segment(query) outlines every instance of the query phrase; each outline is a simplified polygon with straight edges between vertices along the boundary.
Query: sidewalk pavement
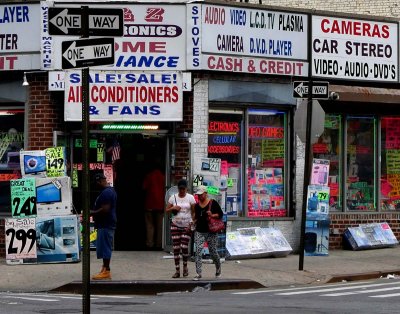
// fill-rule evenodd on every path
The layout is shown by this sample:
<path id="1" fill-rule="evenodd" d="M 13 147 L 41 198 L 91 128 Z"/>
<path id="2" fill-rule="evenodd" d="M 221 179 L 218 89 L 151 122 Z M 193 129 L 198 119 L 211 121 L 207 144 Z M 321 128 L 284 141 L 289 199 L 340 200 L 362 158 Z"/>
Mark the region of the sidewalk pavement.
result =
<path id="1" fill-rule="evenodd" d="M 280 258 L 271 258 L 228 260 L 222 264 L 222 278 L 214 279 L 215 267 L 211 264 L 203 263 L 203 280 L 196 282 L 191 280 L 195 274 L 195 267 L 194 262 L 189 262 L 189 277 L 176 279 L 171 278 L 175 270 L 172 255 L 166 252 L 158 251 L 114 251 L 111 263 L 112 280 L 96 282 L 92 281 L 91 288 L 91 293 L 124 294 L 153 294 L 169 291 L 190 291 L 197 286 L 203 286 L 210 283 L 212 290 L 225 289 L 245 289 L 277 286 L 300 285 L 331 282 L 346 280 L 356 280 L 376 278 L 390 274 L 400 274 L 400 247 L 393 248 L 359 251 L 336 250 L 330 251 L 328 256 L 305 257 L 303 271 L 299 271 L 299 258 L 298 254 Z M 82 263 L 45 264 L 33 265 L 7 265 L 4 259 L 0 262 L 0 291 L 26 292 L 52 291 L 81 293 L 82 269 Z M 96 259 L 95 252 L 91 252 L 90 270 L 92 275 L 98 272 L 101 267 L 101 260 Z"/>

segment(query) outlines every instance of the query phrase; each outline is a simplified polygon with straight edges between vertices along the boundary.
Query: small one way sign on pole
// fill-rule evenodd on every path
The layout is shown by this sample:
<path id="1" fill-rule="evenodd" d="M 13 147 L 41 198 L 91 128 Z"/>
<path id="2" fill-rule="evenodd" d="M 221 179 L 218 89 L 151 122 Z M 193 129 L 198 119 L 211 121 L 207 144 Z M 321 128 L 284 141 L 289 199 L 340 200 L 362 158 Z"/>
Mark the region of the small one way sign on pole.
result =
<path id="1" fill-rule="evenodd" d="M 88 13 L 88 36 L 123 36 L 123 10 L 121 9 L 89 8 Z M 82 29 L 82 12 L 81 8 L 67 8 L 51 7 L 49 10 L 49 35 L 81 35 Z"/>
<path id="2" fill-rule="evenodd" d="M 329 97 L 329 82 L 319 82 L 315 81 L 317 82 L 312 82 L 312 98 L 315 99 L 328 99 Z M 308 96 L 308 85 L 308 81 L 294 81 L 293 84 L 293 97 L 296 98 L 307 98 Z"/>
<path id="3" fill-rule="evenodd" d="M 66 41 L 62 42 L 62 68 L 67 69 L 85 67 L 91 66 L 108 65 L 114 64 L 114 38 L 98 38 L 94 39 L 86 39 L 71 41 Z"/>

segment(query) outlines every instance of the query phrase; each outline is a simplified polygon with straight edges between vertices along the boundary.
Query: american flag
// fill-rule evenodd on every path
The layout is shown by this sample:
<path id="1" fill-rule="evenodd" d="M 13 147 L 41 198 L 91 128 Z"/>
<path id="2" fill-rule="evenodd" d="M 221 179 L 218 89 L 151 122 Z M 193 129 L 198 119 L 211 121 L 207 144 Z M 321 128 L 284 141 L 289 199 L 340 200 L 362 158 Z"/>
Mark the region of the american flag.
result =
<path id="1" fill-rule="evenodd" d="M 112 156 L 112 162 L 114 165 L 115 161 L 120 159 L 120 150 L 121 150 L 119 142 L 116 140 L 115 139 L 111 148 Z"/>

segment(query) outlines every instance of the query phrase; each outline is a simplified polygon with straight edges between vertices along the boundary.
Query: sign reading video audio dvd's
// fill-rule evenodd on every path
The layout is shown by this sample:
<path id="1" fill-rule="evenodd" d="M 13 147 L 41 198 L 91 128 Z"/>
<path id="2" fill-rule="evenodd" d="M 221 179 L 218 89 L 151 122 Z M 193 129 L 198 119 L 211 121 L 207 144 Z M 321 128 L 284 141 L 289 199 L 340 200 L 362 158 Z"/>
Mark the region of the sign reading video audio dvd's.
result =
<path id="1" fill-rule="evenodd" d="M 36 247 L 36 241 L 35 218 L 23 218 L 19 219 L 7 218 L 5 221 L 6 249 L 6 263 L 14 265 L 15 264 L 31 264 L 37 262 Z"/>
<path id="2" fill-rule="evenodd" d="M 46 176 L 46 158 L 45 151 L 41 151 L 37 150 L 33 151 L 27 151 L 21 150 L 20 155 L 20 162 L 21 174 L 23 177 L 30 176 L 39 176 L 43 177 Z"/>
<path id="3" fill-rule="evenodd" d="M 33 178 L 23 178 L 10 181 L 11 193 L 11 199 L 12 217 L 32 217 L 36 216 L 37 212 L 36 200 L 35 179 Z"/>
<path id="4" fill-rule="evenodd" d="M 76 215 L 68 215 L 70 216 L 46 217 L 36 217 L 36 232 L 37 254 L 37 262 L 40 263 L 75 262 L 79 261 L 78 223 Z"/>
<path id="5" fill-rule="evenodd" d="M 72 212 L 72 198 L 71 181 L 70 177 L 58 177 L 56 178 L 36 178 L 36 200 L 37 212 L 38 216 L 47 216 L 70 215 Z"/>

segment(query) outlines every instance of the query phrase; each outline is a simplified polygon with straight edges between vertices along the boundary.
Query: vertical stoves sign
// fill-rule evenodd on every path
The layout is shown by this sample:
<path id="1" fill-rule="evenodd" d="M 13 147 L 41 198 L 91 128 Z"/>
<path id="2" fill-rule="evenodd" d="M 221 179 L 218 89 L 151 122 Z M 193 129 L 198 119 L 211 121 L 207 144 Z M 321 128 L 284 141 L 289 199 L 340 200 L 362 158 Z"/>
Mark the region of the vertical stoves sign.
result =
<path id="1" fill-rule="evenodd" d="M 5 221 L 6 247 L 6 257 L 7 263 L 23 263 L 23 260 L 28 259 L 36 259 L 36 241 L 35 218 L 23 218 L 19 219 L 7 218 Z"/>
<path id="2" fill-rule="evenodd" d="M 91 121 L 182 121 L 183 117 L 182 110 L 182 73 L 176 72 L 154 72 L 148 73 L 144 72 L 98 71 L 90 71 L 90 90 L 89 95 L 90 103 L 89 112 Z M 65 76 L 65 107 L 64 111 L 65 121 L 81 121 L 82 117 L 82 97 L 81 76 L 80 72 L 68 71 Z"/>
<path id="3" fill-rule="evenodd" d="M 350 80 L 389 82 L 394 82 L 398 81 L 398 23 L 348 19 L 335 17 L 317 16 L 312 16 L 312 75 L 315 77 L 332 78 Z"/>

